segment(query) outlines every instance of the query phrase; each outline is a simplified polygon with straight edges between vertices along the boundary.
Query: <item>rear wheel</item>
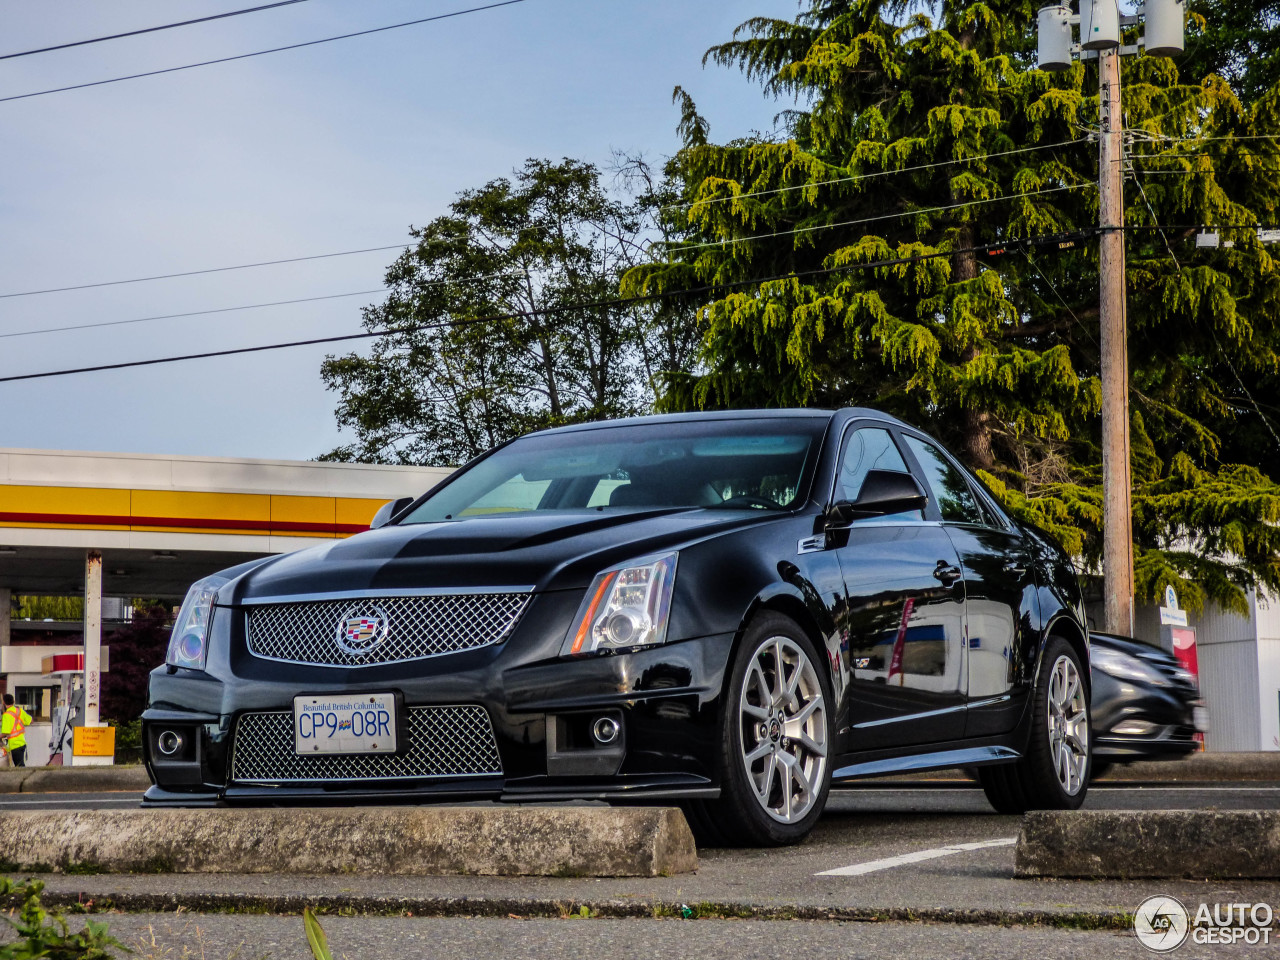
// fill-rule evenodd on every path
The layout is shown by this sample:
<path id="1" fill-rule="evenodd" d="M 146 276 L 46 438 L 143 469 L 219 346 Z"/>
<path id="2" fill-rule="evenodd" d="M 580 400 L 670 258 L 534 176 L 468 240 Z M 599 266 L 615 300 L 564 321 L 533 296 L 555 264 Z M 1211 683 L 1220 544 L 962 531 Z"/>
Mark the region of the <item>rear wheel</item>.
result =
<path id="1" fill-rule="evenodd" d="M 1051 637 L 1045 651 L 1042 670 L 1036 684 L 1032 712 L 1032 727 L 1026 755 L 1015 763 L 981 768 L 980 782 L 988 799 L 998 812 L 1016 814 L 1032 809 L 1077 809 L 1083 804 L 1087 791 L 1091 765 L 1089 700 L 1078 655 L 1070 644 L 1060 637 Z"/>
<path id="2" fill-rule="evenodd" d="M 832 705 L 825 665 L 806 634 L 790 619 L 770 612 L 754 620 L 744 636 L 733 666 L 722 715 L 720 780 L 722 793 L 718 801 L 688 801 L 684 810 L 696 837 L 705 845 L 777 846 L 799 842 L 810 832 L 820 816 L 829 792 Z"/>

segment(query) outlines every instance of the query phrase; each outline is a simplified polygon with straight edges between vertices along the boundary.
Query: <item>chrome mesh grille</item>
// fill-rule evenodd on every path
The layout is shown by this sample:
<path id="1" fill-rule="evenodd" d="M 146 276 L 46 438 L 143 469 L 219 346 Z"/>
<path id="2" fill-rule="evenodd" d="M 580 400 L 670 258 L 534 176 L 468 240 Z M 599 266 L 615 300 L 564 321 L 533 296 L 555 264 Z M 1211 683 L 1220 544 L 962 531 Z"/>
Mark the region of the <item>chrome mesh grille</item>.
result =
<path id="1" fill-rule="evenodd" d="M 310 601 L 248 606 L 246 630 L 249 651 L 259 657 L 306 664 L 336 666 L 365 666 L 415 660 L 499 643 L 510 634 L 530 600 L 529 593 L 480 593 L 464 594 Z M 339 645 L 343 625 L 348 619 L 367 616 L 386 617 L 386 637 L 367 650 L 353 652 Z"/>
<path id="2" fill-rule="evenodd" d="M 487 711 L 478 705 L 411 707 L 406 710 L 406 748 L 401 754 L 297 755 L 295 748 L 292 711 L 243 714 L 237 722 L 231 767 L 231 781 L 241 783 L 290 783 L 488 776 L 502 774 L 501 762 Z"/>

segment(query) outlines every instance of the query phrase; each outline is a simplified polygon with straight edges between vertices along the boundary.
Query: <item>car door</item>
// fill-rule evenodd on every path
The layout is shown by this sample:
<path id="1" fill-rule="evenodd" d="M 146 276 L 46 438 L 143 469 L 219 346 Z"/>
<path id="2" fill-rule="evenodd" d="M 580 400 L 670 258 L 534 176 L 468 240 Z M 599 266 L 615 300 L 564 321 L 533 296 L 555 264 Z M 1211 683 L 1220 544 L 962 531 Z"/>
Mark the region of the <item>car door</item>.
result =
<path id="1" fill-rule="evenodd" d="M 839 622 L 846 637 L 851 677 L 847 726 L 838 732 L 841 751 L 846 753 L 942 741 L 957 736 L 966 697 L 963 642 L 964 605 L 958 554 L 946 533 L 927 510 L 858 520 L 831 535 L 845 584 L 845 603 Z M 910 471 L 891 431 L 881 426 L 859 426 L 848 431 L 843 441 L 832 500 L 855 500 L 869 469 Z"/>
<path id="2" fill-rule="evenodd" d="M 1026 678 L 1020 675 L 1029 659 L 1022 654 L 1025 643 L 1034 642 L 1032 618 L 1037 602 L 1036 581 L 1028 547 L 1014 525 L 974 487 L 964 471 L 934 443 L 912 434 L 903 434 L 904 444 L 925 478 L 927 491 L 939 509 L 943 527 L 956 548 L 964 574 L 966 601 L 966 650 L 969 705 L 964 735 L 968 738 L 996 735 L 1014 728 L 1024 707 Z"/>

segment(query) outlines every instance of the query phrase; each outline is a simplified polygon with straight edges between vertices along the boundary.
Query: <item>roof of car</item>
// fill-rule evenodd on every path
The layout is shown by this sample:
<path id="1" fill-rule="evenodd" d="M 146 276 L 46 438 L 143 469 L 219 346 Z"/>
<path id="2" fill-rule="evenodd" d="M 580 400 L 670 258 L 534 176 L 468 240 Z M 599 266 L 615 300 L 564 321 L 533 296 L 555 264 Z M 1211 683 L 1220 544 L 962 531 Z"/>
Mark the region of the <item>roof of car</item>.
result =
<path id="1" fill-rule="evenodd" d="M 874 419 L 909 426 L 900 420 L 882 412 L 870 408 L 852 407 L 841 410 L 806 408 L 715 410 L 644 416 L 610 420 L 595 421 L 556 428 L 539 433 L 584 431 L 623 425 L 673 423 L 722 420 L 771 419 L 819 419 L 828 420 L 840 412 L 848 412 L 856 418 Z"/>

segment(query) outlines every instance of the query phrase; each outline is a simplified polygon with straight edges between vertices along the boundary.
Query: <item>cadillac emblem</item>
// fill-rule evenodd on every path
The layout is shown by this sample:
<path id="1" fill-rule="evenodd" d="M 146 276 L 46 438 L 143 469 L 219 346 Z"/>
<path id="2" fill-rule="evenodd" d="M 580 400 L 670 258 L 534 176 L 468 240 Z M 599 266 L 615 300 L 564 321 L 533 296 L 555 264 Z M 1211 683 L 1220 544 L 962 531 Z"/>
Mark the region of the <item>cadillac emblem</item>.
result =
<path id="1" fill-rule="evenodd" d="M 389 620 L 385 611 L 379 607 L 371 605 L 358 605 L 349 609 L 337 625 L 336 642 L 340 649 L 354 657 L 366 657 L 386 640 L 389 630 Z"/>

